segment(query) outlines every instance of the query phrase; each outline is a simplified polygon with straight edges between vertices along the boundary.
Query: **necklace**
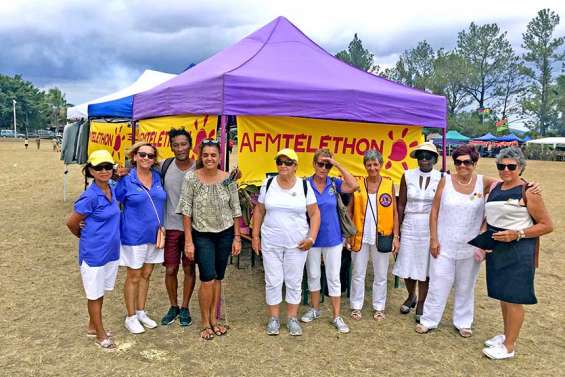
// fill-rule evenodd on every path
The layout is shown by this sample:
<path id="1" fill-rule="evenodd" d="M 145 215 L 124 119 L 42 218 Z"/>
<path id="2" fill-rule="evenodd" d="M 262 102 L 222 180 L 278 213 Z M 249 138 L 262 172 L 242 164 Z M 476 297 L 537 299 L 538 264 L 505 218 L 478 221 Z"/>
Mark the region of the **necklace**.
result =
<path id="1" fill-rule="evenodd" d="M 468 182 L 466 183 L 461 182 L 460 180 L 456 178 L 456 181 L 460 184 L 466 186 L 470 184 L 473 178 L 472 174 Z"/>

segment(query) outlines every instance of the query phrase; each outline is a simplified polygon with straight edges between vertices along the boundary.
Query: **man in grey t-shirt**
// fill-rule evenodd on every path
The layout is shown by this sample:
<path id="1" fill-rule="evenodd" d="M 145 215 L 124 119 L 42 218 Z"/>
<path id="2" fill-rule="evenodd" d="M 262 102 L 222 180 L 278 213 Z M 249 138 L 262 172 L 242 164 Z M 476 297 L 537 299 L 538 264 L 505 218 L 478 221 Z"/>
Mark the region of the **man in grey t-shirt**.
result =
<path id="1" fill-rule="evenodd" d="M 184 239 L 183 216 L 175 213 L 179 199 L 184 178 L 187 172 L 195 169 L 195 162 L 189 157 L 192 146 L 192 137 L 185 129 L 170 129 L 169 134 L 170 147 L 175 156 L 173 159 L 164 160 L 161 165 L 161 172 L 167 197 L 164 224 L 166 231 L 166 237 L 164 251 L 164 265 L 166 269 L 165 285 L 171 306 L 161 321 L 161 325 L 170 325 L 178 315 L 180 326 L 188 326 L 193 322 L 188 308 L 195 284 L 195 264 L 187 259 L 184 253 Z M 177 276 L 181 259 L 184 273 L 184 280 L 181 306 L 179 308 L 177 296 L 178 280 Z"/>

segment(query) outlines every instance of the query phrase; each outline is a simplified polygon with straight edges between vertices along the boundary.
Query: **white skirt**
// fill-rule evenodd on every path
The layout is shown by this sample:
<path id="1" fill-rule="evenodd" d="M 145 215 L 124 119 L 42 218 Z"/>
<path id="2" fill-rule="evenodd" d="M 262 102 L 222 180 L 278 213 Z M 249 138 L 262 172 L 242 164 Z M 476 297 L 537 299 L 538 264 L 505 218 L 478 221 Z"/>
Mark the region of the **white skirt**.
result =
<path id="1" fill-rule="evenodd" d="M 401 278 L 407 278 L 420 281 L 426 281 L 429 275 L 429 263 L 430 259 L 429 244 L 429 214 L 406 214 L 401 227 L 401 234 L 400 249 L 392 273 Z"/>

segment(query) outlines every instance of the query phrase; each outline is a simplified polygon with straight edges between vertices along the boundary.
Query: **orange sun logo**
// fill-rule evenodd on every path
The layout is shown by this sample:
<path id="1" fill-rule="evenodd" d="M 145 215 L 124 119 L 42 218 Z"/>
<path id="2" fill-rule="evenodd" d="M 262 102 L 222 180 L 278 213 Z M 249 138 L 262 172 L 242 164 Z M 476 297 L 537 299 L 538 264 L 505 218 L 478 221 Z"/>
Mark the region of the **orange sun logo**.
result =
<path id="1" fill-rule="evenodd" d="M 394 134 L 392 130 L 388 132 L 388 136 L 391 141 L 393 141 L 390 154 L 388 157 L 387 162 L 385 166 L 386 169 L 390 169 L 392 166 L 392 161 L 400 162 L 404 170 L 408 170 L 409 168 L 407 164 L 404 160 L 407 157 L 409 148 L 413 148 L 417 146 L 419 142 L 414 141 L 407 145 L 404 139 L 409 131 L 408 128 L 403 128 L 400 139 L 395 139 Z"/>
<path id="2" fill-rule="evenodd" d="M 121 161 L 121 151 L 122 137 L 121 133 L 122 131 L 123 125 L 119 127 L 120 128 L 116 131 L 116 135 L 113 147 L 112 156 L 113 158 L 115 153 L 117 156 L 117 161 Z"/>
<path id="3" fill-rule="evenodd" d="M 206 115 L 203 120 L 200 126 L 197 118 L 194 122 L 194 133 L 196 133 L 196 137 L 194 139 L 194 147 L 192 151 L 193 158 L 198 158 L 198 153 L 202 140 L 207 139 L 215 139 L 216 134 L 216 130 L 212 129 L 208 134 L 205 128 L 208 121 L 209 117 L 210 116 Z"/>

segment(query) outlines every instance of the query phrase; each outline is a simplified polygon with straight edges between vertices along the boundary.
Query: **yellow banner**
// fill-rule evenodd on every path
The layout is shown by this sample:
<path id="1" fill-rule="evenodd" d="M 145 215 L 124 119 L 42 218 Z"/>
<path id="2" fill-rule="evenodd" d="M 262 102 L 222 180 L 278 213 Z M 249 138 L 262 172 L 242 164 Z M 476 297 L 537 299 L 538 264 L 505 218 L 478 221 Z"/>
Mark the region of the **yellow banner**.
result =
<path id="1" fill-rule="evenodd" d="M 125 154 L 132 144 L 132 130 L 129 122 L 109 123 L 101 121 L 96 121 L 94 120 L 90 122 L 88 149 L 89 156 L 93 151 L 103 149 L 109 151 L 116 162 L 122 166 L 124 166 L 125 160 Z"/>
<path id="2" fill-rule="evenodd" d="M 277 172 L 274 157 L 277 151 L 284 148 L 292 148 L 297 152 L 299 159 L 297 175 L 303 177 L 313 175 L 313 153 L 320 148 L 329 148 L 337 161 L 355 176 L 366 176 L 366 171 L 363 164 L 363 154 L 369 149 L 376 149 L 383 155 L 384 165 L 380 174 L 391 177 L 397 185 L 404 171 L 417 166 L 417 161 L 409 157 L 410 151 L 423 141 L 422 127 L 310 119 L 305 118 L 238 116 L 238 164 L 242 173 L 242 182 L 249 184 L 259 184 L 269 175 Z M 338 170 L 333 168 L 330 174 L 339 174 Z"/>
<path id="3" fill-rule="evenodd" d="M 136 141 L 144 140 L 153 144 L 158 148 L 159 158 L 161 160 L 175 156 L 170 148 L 169 142 L 168 133 L 171 128 L 183 128 L 192 135 L 193 147 L 191 154 L 191 158 L 197 158 L 199 145 L 204 138 L 216 139 L 217 116 L 200 115 L 202 116 L 182 115 L 180 116 L 168 116 L 141 120 L 137 123 L 136 136 Z"/>

